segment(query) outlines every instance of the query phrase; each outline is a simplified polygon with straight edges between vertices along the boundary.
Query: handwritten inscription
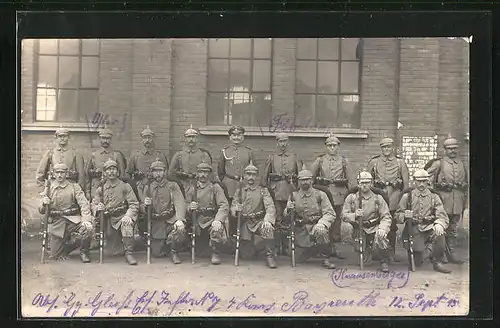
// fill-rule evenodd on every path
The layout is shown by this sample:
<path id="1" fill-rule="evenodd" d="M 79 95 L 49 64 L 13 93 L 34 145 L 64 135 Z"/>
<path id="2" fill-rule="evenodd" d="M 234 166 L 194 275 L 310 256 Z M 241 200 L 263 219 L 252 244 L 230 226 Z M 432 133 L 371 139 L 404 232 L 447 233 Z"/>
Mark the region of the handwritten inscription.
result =
<path id="1" fill-rule="evenodd" d="M 376 280 L 387 281 L 387 289 L 395 288 L 396 289 L 403 288 L 408 282 L 410 275 L 410 271 L 405 271 L 401 272 L 395 271 L 390 271 L 385 273 L 380 270 L 374 271 L 366 271 L 362 272 L 350 271 L 346 268 L 342 268 L 332 272 L 331 278 L 334 285 L 340 288 L 344 288 L 349 287 L 361 280 Z"/>
<path id="2" fill-rule="evenodd" d="M 127 120 L 127 113 L 124 113 L 122 118 L 113 120 L 109 114 L 96 112 L 90 119 L 88 115 L 85 115 L 86 119 L 87 127 L 90 132 L 94 132 L 98 130 L 107 126 L 116 127 L 120 126 L 120 134 L 124 132 L 126 128 Z"/>
<path id="3" fill-rule="evenodd" d="M 297 124 L 295 115 L 290 116 L 286 113 L 282 113 L 272 117 L 271 121 L 269 125 L 268 130 L 270 133 L 281 132 L 291 133 L 294 132 L 299 128 L 304 128 L 327 132 L 329 127 L 325 125 L 318 125 L 310 119 L 306 122 L 304 124 L 298 125 Z"/>
<path id="4" fill-rule="evenodd" d="M 33 299 L 31 305 L 44 309 L 46 314 L 59 308 L 65 317 L 75 317 L 83 309 L 90 310 L 91 318 L 106 311 L 108 315 L 122 315 L 126 316 L 145 315 L 157 315 L 162 309 L 162 315 L 170 316 L 177 310 L 203 310 L 209 312 L 253 312 L 266 314 L 279 313 L 301 313 L 320 314 L 329 309 L 354 308 L 369 308 L 380 306 L 388 308 L 407 309 L 424 312 L 434 308 L 453 308 L 460 304 L 459 300 L 448 296 L 444 293 L 438 297 L 428 297 L 421 293 L 415 294 L 413 299 L 404 299 L 400 296 L 396 296 L 388 302 L 386 298 L 382 297 L 380 291 L 372 290 L 363 296 L 355 296 L 349 299 L 337 298 L 322 300 L 318 302 L 312 299 L 307 291 L 301 290 L 295 292 L 291 298 L 281 303 L 275 301 L 269 302 L 261 302 L 253 292 L 245 297 L 233 297 L 223 300 L 213 292 L 206 292 L 200 295 L 195 295 L 188 291 L 183 291 L 178 295 L 173 295 L 169 292 L 164 290 L 145 291 L 141 293 L 131 290 L 124 299 L 117 299 L 115 294 L 105 295 L 101 292 L 87 298 L 78 298 L 76 294 L 72 292 L 65 296 L 37 293 Z"/>

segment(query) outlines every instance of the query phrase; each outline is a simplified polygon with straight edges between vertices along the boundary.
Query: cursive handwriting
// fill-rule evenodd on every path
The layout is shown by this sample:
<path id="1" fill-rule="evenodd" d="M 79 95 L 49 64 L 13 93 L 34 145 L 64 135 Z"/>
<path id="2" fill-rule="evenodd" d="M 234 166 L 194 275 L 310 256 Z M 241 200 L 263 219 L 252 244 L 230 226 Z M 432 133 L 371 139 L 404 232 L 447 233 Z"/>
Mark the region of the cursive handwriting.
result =
<path id="1" fill-rule="evenodd" d="M 452 298 L 448 298 L 444 292 L 439 297 L 430 299 L 426 299 L 424 293 L 420 293 L 415 295 L 415 299 L 410 301 L 406 300 L 399 296 L 395 296 L 388 306 L 391 307 L 401 309 L 409 308 L 410 309 L 420 309 L 421 312 L 425 312 L 427 310 L 431 308 L 437 308 L 441 305 L 451 308 L 455 307 L 459 305 L 459 300 Z"/>
<path id="2" fill-rule="evenodd" d="M 398 289 L 404 287 L 408 282 L 410 275 L 410 271 L 402 272 L 394 271 L 390 271 L 385 273 L 380 270 L 374 271 L 354 272 L 348 272 L 348 268 L 341 268 L 343 269 L 338 269 L 332 272 L 331 278 L 334 285 L 340 288 L 346 288 L 352 286 L 356 281 L 363 280 L 387 280 L 387 289 L 394 288 Z"/>
<path id="3" fill-rule="evenodd" d="M 270 133 L 281 132 L 286 132 L 290 133 L 295 132 L 297 128 L 302 128 L 322 130 L 326 131 L 330 128 L 325 125 L 318 125 L 313 122 L 311 117 L 305 124 L 301 125 L 296 125 L 296 119 L 295 115 L 289 117 L 286 112 L 273 116 L 269 125 L 268 130 Z M 259 126 L 260 129 L 260 123 Z"/>
<path id="4" fill-rule="evenodd" d="M 86 119 L 87 127 L 90 132 L 96 131 L 101 128 L 105 128 L 107 126 L 116 126 L 121 124 L 120 134 L 124 132 L 126 128 L 127 114 L 128 113 L 124 113 L 122 119 L 117 119 L 111 120 L 110 114 L 106 114 L 97 112 L 96 111 L 90 120 L 87 114 L 85 115 Z"/>

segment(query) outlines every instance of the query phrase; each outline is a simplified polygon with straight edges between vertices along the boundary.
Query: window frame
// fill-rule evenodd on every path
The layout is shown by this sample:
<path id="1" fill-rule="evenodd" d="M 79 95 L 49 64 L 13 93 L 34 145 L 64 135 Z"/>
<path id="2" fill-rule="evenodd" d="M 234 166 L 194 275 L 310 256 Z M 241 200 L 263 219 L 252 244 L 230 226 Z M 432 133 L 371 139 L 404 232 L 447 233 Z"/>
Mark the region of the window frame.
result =
<path id="1" fill-rule="evenodd" d="M 66 40 L 64 39 L 57 39 L 57 54 L 44 54 L 40 53 L 40 39 L 36 39 L 33 46 L 33 81 L 32 90 L 33 94 L 32 109 L 32 120 L 33 124 L 29 124 L 29 126 L 36 127 L 49 127 L 58 126 L 63 123 L 66 126 L 75 128 L 80 131 L 82 127 L 87 127 L 87 123 L 78 121 L 61 121 L 59 118 L 60 113 L 58 109 L 59 105 L 59 90 L 73 90 L 77 91 L 77 116 L 79 115 L 80 109 L 80 90 L 89 90 L 96 91 L 98 96 L 101 84 L 100 76 L 100 65 L 101 49 L 102 43 L 101 39 L 92 39 L 98 41 L 98 55 L 83 55 L 83 40 L 88 38 L 81 38 L 72 40 L 78 40 L 78 54 L 60 54 L 60 40 Z M 56 95 L 56 103 L 55 120 L 37 120 L 37 100 L 38 90 L 41 89 L 50 90 L 50 88 L 38 88 L 39 78 L 40 56 L 56 57 L 57 63 L 57 68 L 56 77 L 57 85 L 55 89 Z M 78 57 L 78 67 L 79 71 L 78 78 L 78 86 L 74 88 L 59 88 L 59 75 L 60 59 L 62 57 Z M 84 57 L 97 58 L 97 83 L 96 87 L 82 87 L 82 71 L 83 59 Z M 95 112 L 99 112 L 99 107 L 97 107 Z"/>

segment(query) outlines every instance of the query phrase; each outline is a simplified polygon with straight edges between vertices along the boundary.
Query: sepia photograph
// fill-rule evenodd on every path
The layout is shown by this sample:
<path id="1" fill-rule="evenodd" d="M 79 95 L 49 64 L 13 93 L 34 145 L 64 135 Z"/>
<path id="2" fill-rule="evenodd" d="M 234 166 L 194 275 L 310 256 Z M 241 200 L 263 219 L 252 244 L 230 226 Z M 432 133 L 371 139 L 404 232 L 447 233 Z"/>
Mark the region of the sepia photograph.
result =
<path id="1" fill-rule="evenodd" d="M 421 316 L 456 316 L 469 314 L 469 47 L 473 37 L 338 38 L 22 39 L 19 67 L 21 210 L 19 214 L 21 317 L 228 317 Z"/>

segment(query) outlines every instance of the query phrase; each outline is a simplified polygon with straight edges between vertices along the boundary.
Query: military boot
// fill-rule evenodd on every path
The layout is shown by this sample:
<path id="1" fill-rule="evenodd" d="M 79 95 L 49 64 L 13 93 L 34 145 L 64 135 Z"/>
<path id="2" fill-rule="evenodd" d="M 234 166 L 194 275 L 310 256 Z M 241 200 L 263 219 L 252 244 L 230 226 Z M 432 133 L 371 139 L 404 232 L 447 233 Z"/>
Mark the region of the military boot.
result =
<path id="1" fill-rule="evenodd" d="M 182 262 L 178 254 L 178 252 L 175 246 L 173 245 L 172 245 L 170 254 L 171 256 L 172 262 L 175 264 L 180 264 Z"/>
<path id="2" fill-rule="evenodd" d="M 212 248 L 211 264 L 213 265 L 217 265 L 221 264 L 221 260 L 219 254 L 219 245 L 217 245 L 214 241 Z"/>
<path id="3" fill-rule="evenodd" d="M 452 272 L 451 270 L 446 268 L 441 262 L 434 262 L 433 265 L 433 269 L 434 271 L 446 274 L 448 274 Z"/>
<path id="4" fill-rule="evenodd" d="M 346 259 L 346 257 L 341 253 L 340 248 L 341 243 L 336 243 L 332 244 L 332 256 L 337 258 L 340 259 Z"/>
<path id="5" fill-rule="evenodd" d="M 266 255 L 266 262 L 268 267 L 272 269 L 278 268 L 277 267 L 274 255 L 274 240 L 270 239 L 271 240 L 266 240 L 266 251 L 265 249 Z"/>
<path id="6" fill-rule="evenodd" d="M 80 255 L 80 257 L 83 263 L 90 263 L 91 261 L 91 260 L 87 252 L 81 252 Z"/>
<path id="7" fill-rule="evenodd" d="M 385 273 L 388 273 L 389 271 L 389 267 L 388 262 L 384 261 L 385 262 L 381 262 L 381 271 Z"/>
<path id="8" fill-rule="evenodd" d="M 445 248 L 446 256 L 447 258 L 449 263 L 458 264 L 462 264 L 466 261 L 459 259 L 456 253 L 456 238 L 454 237 L 446 237 L 446 250 Z"/>
<path id="9" fill-rule="evenodd" d="M 91 243 L 91 238 L 89 238 L 87 239 L 82 241 L 80 247 L 80 257 L 83 263 L 90 263 L 91 261 L 90 257 L 89 256 L 89 251 Z"/>
<path id="10" fill-rule="evenodd" d="M 134 239 L 131 237 L 124 237 L 123 240 L 124 249 L 125 253 L 125 258 L 129 265 L 137 265 L 137 262 L 133 256 L 133 251 Z"/>
<path id="11" fill-rule="evenodd" d="M 396 247 L 397 231 L 390 231 L 387 236 L 391 247 L 391 251 L 390 260 L 393 262 L 400 262 L 401 260 L 396 256 L 396 252 L 395 251 Z"/>

